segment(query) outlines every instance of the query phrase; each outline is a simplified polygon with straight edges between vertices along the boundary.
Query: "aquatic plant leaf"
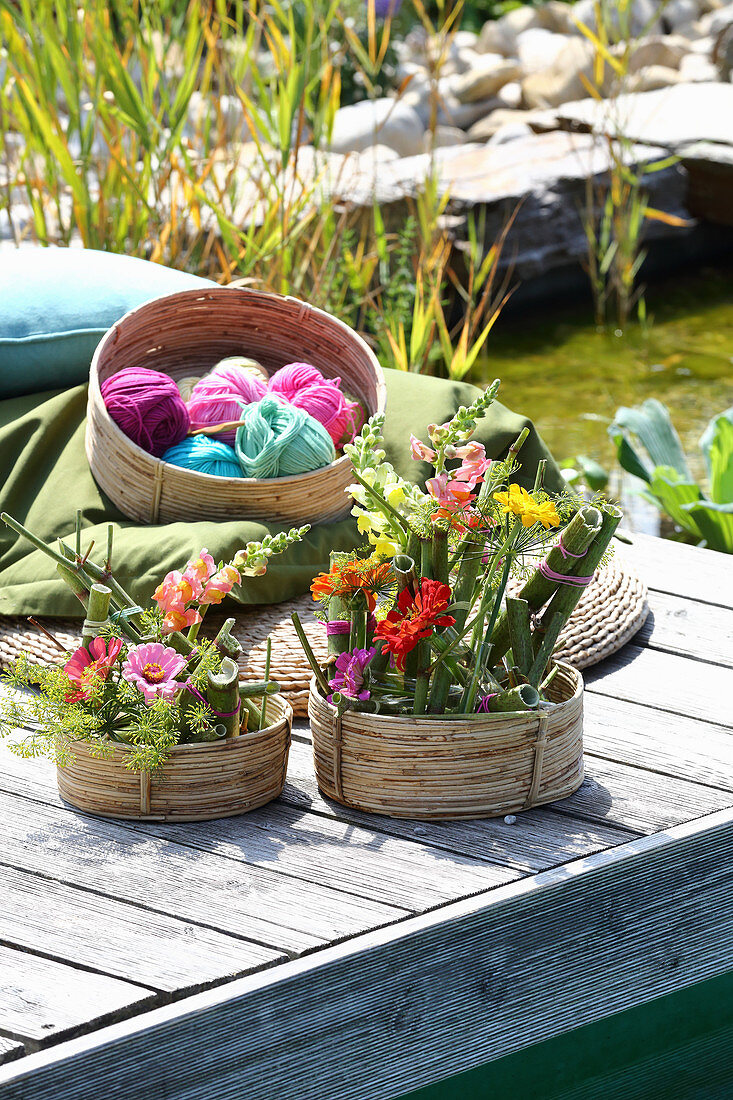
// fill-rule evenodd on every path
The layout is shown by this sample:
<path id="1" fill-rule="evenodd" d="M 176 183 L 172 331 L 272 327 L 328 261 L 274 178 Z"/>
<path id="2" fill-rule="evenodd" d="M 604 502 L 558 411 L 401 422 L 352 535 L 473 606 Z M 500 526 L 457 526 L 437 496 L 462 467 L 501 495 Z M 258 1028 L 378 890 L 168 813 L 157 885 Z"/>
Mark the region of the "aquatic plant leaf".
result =
<path id="1" fill-rule="evenodd" d="M 624 468 L 646 480 L 651 479 L 643 473 L 639 473 L 638 468 L 646 469 L 628 440 L 629 435 L 634 436 L 646 451 L 654 467 L 664 466 L 671 467 L 685 479 L 692 479 L 679 437 L 671 421 L 668 411 L 664 405 L 655 399 L 648 399 L 639 406 L 618 408 L 608 432 L 616 444 L 619 460 Z M 622 456 L 617 437 L 619 432 L 623 433 L 633 456 L 637 469 L 630 469 L 623 460 L 631 458 L 624 449 Z"/>
<path id="2" fill-rule="evenodd" d="M 704 538 L 696 523 L 695 516 L 688 511 L 687 506 L 704 500 L 701 490 L 695 482 L 682 478 L 676 470 L 668 466 L 659 466 L 654 470 L 650 484 L 650 492 L 657 502 L 677 524 L 697 537 Z"/>
<path id="3" fill-rule="evenodd" d="M 621 428 L 612 423 L 607 430 L 616 448 L 618 460 L 623 469 L 634 476 L 647 482 L 651 482 L 652 472 L 645 464 Z"/>
<path id="4" fill-rule="evenodd" d="M 713 501 L 724 504 L 733 502 L 733 406 L 711 419 L 700 440 L 700 445 L 706 464 L 711 490 L 710 494 Z"/>
<path id="5" fill-rule="evenodd" d="M 733 553 L 733 502 L 725 504 L 716 503 L 711 501 L 703 500 L 684 505 L 683 510 L 688 513 L 693 520 L 705 541 L 708 548 L 726 553 Z"/>

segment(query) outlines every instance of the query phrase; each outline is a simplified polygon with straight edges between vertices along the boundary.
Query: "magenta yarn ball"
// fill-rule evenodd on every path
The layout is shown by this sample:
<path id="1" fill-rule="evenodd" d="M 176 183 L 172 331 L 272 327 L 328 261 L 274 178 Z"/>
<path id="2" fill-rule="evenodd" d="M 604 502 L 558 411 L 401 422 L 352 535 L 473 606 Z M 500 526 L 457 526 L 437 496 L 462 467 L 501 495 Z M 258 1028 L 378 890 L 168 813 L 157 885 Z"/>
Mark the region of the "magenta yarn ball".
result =
<path id="1" fill-rule="evenodd" d="M 294 362 L 281 368 L 273 374 L 269 381 L 268 387 L 270 391 L 284 397 L 288 400 L 292 400 L 293 396 L 307 387 L 324 381 L 324 377 L 318 369 L 311 364 L 303 362 Z"/>
<path id="2" fill-rule="evenodd" d="M 276 372 L 270 380 L 269 389 L 277 396 L 288 401 L 296 407 L 301 408 L 325 427 L 335 446 L 346 438 L 349 442 L 355 437 L 363 419 L 358 403 L 348 400 L 340 390 L 341 379 L 326 379 L 319 370 L 310 364 L 299 362 L 287 365 Z"/>
<path id="3" fill-rule="evenodd" d="M 160 458 L 167 449 L 182 441 L 188 434 L 190 424 L 188 411 L 174 380 L 164 373 L 146 368 L 131 367 L 122 369 L 101 382 L 101 394 L 110 415 L 127 437 L 147 452 Z"/>
<path id="4" fill-rule="evenodd" d="M 239 367 L 217 367 L 216 372 L 203 376 L 193 389 L 188 402 L 188 410 L 192 428 L 203 428 L 222 423 L 239 420 L 244 406 L 259 401 L 268 391 L 263 380 L 249 370 Z M 230 445 L 234 444 L 236 433 L 235 429 L 215 434 L 215 438 Z"/>

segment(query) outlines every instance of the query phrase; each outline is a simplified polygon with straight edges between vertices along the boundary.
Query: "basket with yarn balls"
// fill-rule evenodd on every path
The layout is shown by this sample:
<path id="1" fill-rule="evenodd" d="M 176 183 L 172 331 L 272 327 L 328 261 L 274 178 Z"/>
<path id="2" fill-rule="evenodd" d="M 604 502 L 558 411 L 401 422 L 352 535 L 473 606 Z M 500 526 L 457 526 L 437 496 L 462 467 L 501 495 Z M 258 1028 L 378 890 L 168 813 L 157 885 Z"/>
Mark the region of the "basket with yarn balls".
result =
<path id="1" fill-rule="evenodd" d="M 296 300 L 239 288 L 214 288 L 203 291 L 187 291 L 150 302 L 125 315 L 101 340 L 91 367 L 86 444 L 91 470 L 103 490 L 125 514 L 141 522 L 169 522 L 173 520 L 255 518 L 289 524 L 330 521 L 349 513 L 349 500 L 344 490 L 352 480 L 350 461 L 339 449 L 357 433 L 365 418 L 385 408 L 384 376 L 372 351 L 356 333 L 331 315 Z"/>

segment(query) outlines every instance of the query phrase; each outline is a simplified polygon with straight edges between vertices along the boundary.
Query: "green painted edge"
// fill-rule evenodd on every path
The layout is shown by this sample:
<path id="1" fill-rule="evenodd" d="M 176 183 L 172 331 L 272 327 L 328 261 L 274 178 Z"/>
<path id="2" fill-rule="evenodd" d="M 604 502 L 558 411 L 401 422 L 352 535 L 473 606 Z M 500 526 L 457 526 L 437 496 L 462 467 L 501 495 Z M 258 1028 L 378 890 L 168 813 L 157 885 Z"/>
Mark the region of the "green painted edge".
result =
<path id="1" fill-rule="evenodd" d="M 399 1100 L 470 1100 L 487 1097 L 511 1097 L 520 1100 L 714 1100 L 729 1100 L 733 1095 L 733 971 L 525 1049 L 469 1071 L 402 1096 Z"/>

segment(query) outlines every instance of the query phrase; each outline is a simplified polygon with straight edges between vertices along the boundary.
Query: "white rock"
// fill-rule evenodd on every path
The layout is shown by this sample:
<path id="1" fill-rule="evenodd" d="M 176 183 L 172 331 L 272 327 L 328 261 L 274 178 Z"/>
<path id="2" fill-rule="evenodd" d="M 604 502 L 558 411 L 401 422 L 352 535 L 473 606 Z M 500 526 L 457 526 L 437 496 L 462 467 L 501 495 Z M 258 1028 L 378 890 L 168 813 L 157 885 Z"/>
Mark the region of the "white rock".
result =
<path id="1" fill-rule="evenodd" d="M 402 157 L 413 156 L 423 151 L 424 124 L 416 108 L 401 100 L 396 101 L 386 97 L 371 101 L 364 101 L 337 109 L 334 120 L 331 149 L 336 152 L 359 152 L 375 144 L 385 145 L 394 150 Z"/>
<path id="2" fill-rule="evenodd" d="M 378 167 L 380 165 L 391 163 L 399 159 L 399 154 L 393 149 L 388 146 L 381 144 L 377 144 L 367 148 L 356 154 L 360 165 L 366 169 Z"/>
<path id="3" fill-rule="evenodd" d="M 697 53 L 691 53 L 682 59 L 679 70 L 680 76 L 684 81 L 695 82 L 701 82 L 714 81 L 718 79 L 718 72 L 716 66 L 707 58 Z"/>
<path id="4" fill-rule="evenodd" d="M 516 38 L 508 29 L 502 26 L 500 20 L 492 20 L 484 24 L 476 47 L 476 53 L 495 53 L 505 56 L 512 56 L 515 46 Z"/>
<path id="5" fill-rule="evenodd" d="M 650 92 L 682 82 L 683 78 L 677 70 L 661 65 L 651 65 L 640 70 L 629 78 L 627 87 L 629 92 Z"/>
<path id="6" fill-rule="evenodd" d="M 480 55 L 481 66 L 456 78 L 452 88 L 453 93 L 461 103 L 472 103 L 494 95 L 507 83 L 518 78 L 521 69 L 516 61 L 491 54 Z"/>
<path id="7" fill-rule="evenodd" d="M 655 35 L 641 40 L 633 48 L 629 58 L 629 72 L 633 73 L 652 65 L 660 65 L 670 68 L 678 68 L 683 58 L 689 50 L 689 43 L 680 36 L 661 36 Z"/>
<path id="8" fill-rule="evenodd" d="M 467 141 L 484 143 L 489 141 L 497 132 L 505 126 L 527 123 L 533 112 L 504 109 L 499 108 L 493 111 L 485 117 L 477 121 L 470 129 L 467 136 Z"/>
<path id="9" fill-rule="evenodd" d="M 594 48 L 585 38 L 573 37 L 567 39 L 564 47 L 550 68 L 542 72 L 531 74 L 522 81 L 523 100 L 527 106 L 534 108 L 555 107 L 570 101 L 586 98 L 588 93 L 580 77 L 581 72 L 588 80 L 593 76 Z"/>
<path id="10" fill-rule="evenodd" d="M 572 15 L 573 9 L 571 5 L 560 0 L 548 0 L 548 2 L 536 9 L 539 17 L 541 26 L 551 31 L 566 35 L 578 33 L 577 28 Z"/>
<path id="11" fill-rule="evenodd" d="M 458 50 L 467 49 L 475 49 L 480 36 L 473 32 L 465 30 L 461 30 L 455 33 L 453 40 L 454 45 Z"/>
<path id="12" fill-rule="evenodd" d="M 674 32 L 680 27 L 693 23 L 698 19 L 701 13 L 698 0 L 668 0 L 663 9 L 662 18 L 663 23 L 668 30 Z"/>
<path id="13" fill-rule="evenodd" d="M 466 135 L 465 131 L 455 126 L 445 125 L 437 125 L 435 133 L 435 148 L 443 148 L 458 145 L 462 145 L 466 140 Z M 431 141 L 430 134 L 426 133 L 424 137 L 425 146 L 424 151 L 429 152 Z"/>
<path id="14" fill-rule="evenodd" d="M 523 138 L 530 136 L 533 132 L 529 126 L 525 123 L 520 121 L 506 123 L 498 128 L 498 129 L 489 139 L 488 144 L 493 146 L 506 144 L 508 142 Z"/>
<path id="15" fill-rule="evenodd" d="M 698 25 L 700 29 L 701 36 L 710 36 L 715 37 L 727 26 L 733 22 L 733 4 L 728 4 L 727 6 L 705 15 L 699 20 Z"/>
<path id="16" fill-rule="evenodd" d="M 503 86 L 497 93 L 497 98 L 501 105 L 509 109 L 517 109 L 521 106 L 522 100 L 522 89 L 519 81 L 511 81 Z"/>
<path id="17" fill-rule="evenodd" d="M 477 53 L 474 48 L 463 48 L 458 54 L 454 66 L 455 71 L 461 73 L 480 67 L 483 55 Z"/>
<path id="18" fill-rule="evenodd" d="M 566 44 L 566 36 L 546 29 L 534 27 L 527 30 L 517 36 L 517 56 L 525 74 L 543 71 L 551 67 Z"/>
<path id="19" fill-rule="evenodd" d="M 714 38 L 707 36 L 698 39 L 689 43 L 689 52 L 710 58 L 712 58 L 715 42 Z"/>
<path id="20" fill-rule="evenodd" d="M 502 25 L 506 29 L 515 36 L 533 27 L 540 27 L 542 23 L 538 10 L 530 6 L 523 6 L 511 10 L 503 15 L 499 21 Z"/>

